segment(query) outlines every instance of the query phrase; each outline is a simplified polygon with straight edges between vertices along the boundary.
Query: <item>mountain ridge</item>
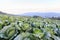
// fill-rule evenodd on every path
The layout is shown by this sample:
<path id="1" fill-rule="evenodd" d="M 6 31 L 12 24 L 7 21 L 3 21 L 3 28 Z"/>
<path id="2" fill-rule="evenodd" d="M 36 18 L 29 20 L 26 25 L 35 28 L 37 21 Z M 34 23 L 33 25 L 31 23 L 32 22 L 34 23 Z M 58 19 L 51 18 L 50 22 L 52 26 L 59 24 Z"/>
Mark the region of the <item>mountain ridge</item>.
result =
<path id="1" fill-rule="evenodd" d="M 47 17 L 60 17 L 60 13 L 52 12 L 27 12 L 29 13 L 17 14 L 14 16 L 36 16 Z M 13 15 L 15 14 L 10 14 L 0 11 L 0 14 L 3 14 L 6 15 L 4 14 L 9 15 Z"/>
<path id="2" fill-rule="evenodd" d="M 28 12 L 30 13 L 25 13 L 21 15 L 24 16 L 36 16 L 47 17 L 60 17 L 60 13 L 50 12 L 41 13 L 43 12 L 39 13 L 41 12 Z"/>

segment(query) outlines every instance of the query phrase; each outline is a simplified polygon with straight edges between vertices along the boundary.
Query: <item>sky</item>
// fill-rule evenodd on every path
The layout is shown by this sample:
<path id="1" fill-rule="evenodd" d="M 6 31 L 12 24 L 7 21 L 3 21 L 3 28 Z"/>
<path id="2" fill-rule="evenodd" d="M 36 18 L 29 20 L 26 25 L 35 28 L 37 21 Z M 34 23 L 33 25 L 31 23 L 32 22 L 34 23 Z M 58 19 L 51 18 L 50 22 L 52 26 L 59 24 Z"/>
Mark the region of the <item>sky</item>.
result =
<path id="1" fill-rule="evenodd" d="M 0 0 L 0 11 L 5 12 L 11 14 L 20 14 L 30 12 L 55 12 L 60 13 L 60 0 Z"/>

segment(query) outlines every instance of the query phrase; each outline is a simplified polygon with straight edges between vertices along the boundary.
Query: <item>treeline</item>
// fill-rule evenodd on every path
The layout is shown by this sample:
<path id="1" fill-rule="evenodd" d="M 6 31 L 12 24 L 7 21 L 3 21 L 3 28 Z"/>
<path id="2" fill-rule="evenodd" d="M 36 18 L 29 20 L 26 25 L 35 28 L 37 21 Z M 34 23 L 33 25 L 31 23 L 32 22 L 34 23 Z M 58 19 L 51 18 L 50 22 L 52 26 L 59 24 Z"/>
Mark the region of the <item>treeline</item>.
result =
<path id="1" fill-rule="evenodd" d="M 60 20 L 60 17 L 44 17 L 46 18 L 58 20 Z M 33 18 L 39 18 L 37 17 L 43 18 L 40 16 L 33 16 Z"/>
<path id="2" fill-rule="evenodd" d="M 55 19 L 60 20 L 60 17 L 52 17 L 49 19 Z"/>

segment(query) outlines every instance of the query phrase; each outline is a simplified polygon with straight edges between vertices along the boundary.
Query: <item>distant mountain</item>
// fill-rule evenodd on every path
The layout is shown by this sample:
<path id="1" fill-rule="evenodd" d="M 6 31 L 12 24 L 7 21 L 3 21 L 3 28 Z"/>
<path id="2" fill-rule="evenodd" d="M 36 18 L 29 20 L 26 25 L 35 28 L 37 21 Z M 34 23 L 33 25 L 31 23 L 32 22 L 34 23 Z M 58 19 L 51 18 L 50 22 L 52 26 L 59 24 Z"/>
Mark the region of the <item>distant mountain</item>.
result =
<path id="1" fill-rule="evenodd" d="M 10 15 L 15 16 L 36 16 L 47 17 L 60 17 L 60 13 L 50 12 L 30 12 L 21 14 L 17 14 L 15 15 L 7 13 L 0 11 L 0 14 L 8 15 L 12 16 Z"/>
<path id="2" fill-rule="evenodd" d="M 50 12 L 40 13 L 42 12 L 31 12 L 27 13 L 21 14 L 23 16 L 36 16 L 47 17 L 60 17 L 60 13 Z"/>
<path id="3" fill-rule="evenodd" d="M 8 14 L 6 13 L 5 13 L 1 11 L 0 10 L 0 14 Z"/>
<path id="4" fill-rule="evenodd" d="M 0 15 L 6 15 L 13 16 L 17 16 L 12 14 L 11 14 L 0 11 Z"/>

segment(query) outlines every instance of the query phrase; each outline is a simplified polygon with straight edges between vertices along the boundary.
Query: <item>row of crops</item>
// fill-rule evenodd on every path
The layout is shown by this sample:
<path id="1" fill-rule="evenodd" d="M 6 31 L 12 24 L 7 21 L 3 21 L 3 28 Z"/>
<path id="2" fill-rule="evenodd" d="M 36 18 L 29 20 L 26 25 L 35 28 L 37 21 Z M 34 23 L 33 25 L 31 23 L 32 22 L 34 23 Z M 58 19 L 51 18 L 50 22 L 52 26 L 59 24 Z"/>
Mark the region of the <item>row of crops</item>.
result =
<path id="1" fill-rule="evenodd" d="M 0 40 L 60 40 L 60 20 L 54 20 L 46 18 L 37 17 L 33 17 L 21 16 L 14 16 L 4 15 L 0 15 Z"/>

